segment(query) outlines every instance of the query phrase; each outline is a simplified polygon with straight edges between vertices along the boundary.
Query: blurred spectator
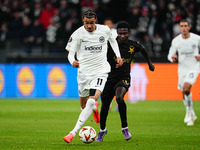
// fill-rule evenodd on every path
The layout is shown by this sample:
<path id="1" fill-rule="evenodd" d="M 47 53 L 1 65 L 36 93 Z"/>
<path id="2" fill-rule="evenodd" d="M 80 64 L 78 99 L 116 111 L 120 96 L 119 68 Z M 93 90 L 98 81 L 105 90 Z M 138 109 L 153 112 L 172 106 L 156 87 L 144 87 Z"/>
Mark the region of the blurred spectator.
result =
<path id="1" fill-rule="evenodd" d="M 2 2 L 0 2 L 0 22 L 8 22 L 6 23 L 10 22 L 11 18 L 11 10 L 9 6 L 9 0 L 5 0 Z"/>
<path id="2" fill-rule="evenodd" d="M 20 15 L 20 11 L 17 10 L 13 12 L 13 15 L 11 21 L 9 25 L 9 38 L 12 39 L 19 40 L 20 34 L 21 34 L 21 30 L 23 25 L 21 24 L 23 24 L 22 21 L 22 17 Z"/>
<path id="3" fill-rule="evenodd" d="M 197 34 L 199 34 L 200 36 L 200 10 L 199 8 L 198 13 L 196 19 L 196 24 L 195 28 L 197 32 Z"/>
<path id="4" fill-rule="evenodd" d="M 40 16 L 43 9 L 42 5 L 40 1 L 36 1 L 33 8 L 31 10 L 31 17 L 33 20 L 38 19 L 39 19 Z"/>
<path id="5" fill-rule="evenodd" d="M 145 8 L 142 8 L 141 13 L 141 15 L 139 19 L 138 26 L 138 30 L 137 28 L 138 32 L 138 38 L 141 40 L 143 37 L 147 32 L 147 31 L 149 24 L 150 19 L 149 16 L 149 11 L 147 7 L 143 7 Z"/>
<path id="6" fill-rule="evenodd" d="M 5 62 L 6 58 L 6 52 L 7 54 L 6 49 L 6 44 L 8 32 L 8 28 L 6 23 L 2 23 L 0 29 L 0 63 Z"/>
<path id="7" fill-rule="evenodd" d="M 50 20 L 50 24 L 47 28 L 46 33 L 46 44 L 48 51 L 48 52 L 53 53 L 57 53 L 56 39 L 58 27 L 59 27 L 55 20 L 52 18 Z"/>
<path id="8" fill-rule="evenodd" d="M 158 16 L 157 18 L 158 13 L 155 7 L 153 11 L 152 9 L 152 15 L 151 15 L 148 27 L 148 31 L 147 31 L 149 36 L 151 37 L 149 38 L 153 38 L 155 34 L 155 32 L 159 32 L 160 29 L 159 28 L 160 22 L 158 22 Z"/>
<path id="9" fill-rule="evenodd" d="M 21 11 L 22 9 L 21 14 L 23 16 L 28 16 L 30 19 L 31 15 L 31 9 L 27 1 L 25 0 L 23 2 L 22 0 L 21 7 Z"/>
<path id="10" fill-rule="evenodd" d="M 21 37 L 23 45 L 24 52 L 29 53 L 33 52 L 32 51 L 33 37 L 31 35 L 31 23 L 30 19 L 26 16 L 24 17 L 23 18 L 23 25 L 21 33 Z"/>
<path id="11" fill-rule="evenodd" d="M 39 20 L 43 26 L 45 30 L 47 29 L 50 24 L 51 17 L 52 18 L 55 14 L 55 10 L 56 8 L 49 2 L 47 2 L 44 9 L 42 11 L 40 15 Z"/>
<path id="12" fill-rule="evenodd" d="M 95 1 L 93 0 L 80 0 L 81 10 L 81 12 L 84 12 L 89 9 L 93 9 Z"/>
<path id="13" fill-rule="evenodd" d="M 111 18 L 106 18 L 104 21 L 104 25 L 107 25 L 110 29 L 113 36 L 114 37 L 116 38 L 118 35 L 117 36 L 117 31 L 114 27 L 114 24 Z"/>
<path id="14" fill-rule="evenodd" d="M 60 6 L 59 10 L 60 14 L 59 13 L 60 17 L 60 22 L 62 26 L 64 26 L 66 21 L 66 20 L 70 19 L 72 13 L 72 9 L 69 5 L 69 4 L 67 0 L 61 0 L 60 2 Z"/>
<path id="15" fill-rule="evenodd" d="M 152 49 L 153 47 L 152 42 L 148 34 L 146 34 L 145 33 L 144 38 L 141 43 L 147 50 L 149 54 L 151 57 L 154 56 L 153 50 Z"/>
<path id="16" fill-rule="evenodd" d="M 161 57 L 162 55 L 162 49 L 163 41 L 159 34 L 157 33 L 156 33 L 152 41 L 153 45 L 154 56 L 155 55 L 157 57 Z"/>
<path id="17" fill-rule="evenodd" d="M 8 30 L 7 23 L 2 23 L 0 29 L 0 51 L 5 49 L 6 47 L 6 43 L 8 36 Z"/>
<path id="18" fill-rule="evenodd" d="M 43 27 L 37 18 L 33 23 L 30 34 L 30 39 L 33 39 L 29 42 L 31 42 L 32 49 L 32 53 L 34 54 L 38 54 L 42 52 L 43 51 L 42 48 L 44 44 L 45 38 L 45 32 Z"/>
<path id="19" fill-rule="evenodd" d="M 69 37 L 73 32 L 74 31 L 79 27 L 81 26 L 81 21 L 79 19 L 77 11 L 73 10 L 70 18 L 66 21 L 65 26 L 66 34 L 67 32 L 67 36 L 69 39 Z"/>
<path id="20" fill-rule="evenodd" d="M 133 39 L 135 39 L 135 35 L 136 36 L 139 23 L 139 19 L 141 14 L 140 13 L 140 5 L 136 6 L 134 6 L 131 10 L 129 15 L 129 19 L 128 19 L 130 24 L 131 30 L 131 34 L 130 38 Z"/>
<path id="21" fill-rule="evenodd" d="M 11 10 L 12 12 L 19 11 L 20 13 L 21 10 L 20 9 L 19 0 L 12 0 L 14 1 L 10 1 L 11 6 Z"/>

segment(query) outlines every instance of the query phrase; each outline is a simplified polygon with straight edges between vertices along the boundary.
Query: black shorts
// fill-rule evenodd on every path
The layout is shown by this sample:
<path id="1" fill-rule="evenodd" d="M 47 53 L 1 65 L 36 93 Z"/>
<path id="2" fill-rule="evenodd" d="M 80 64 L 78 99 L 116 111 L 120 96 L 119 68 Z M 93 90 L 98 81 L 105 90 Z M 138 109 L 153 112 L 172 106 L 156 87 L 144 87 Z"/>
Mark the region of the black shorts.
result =
<path id="1" fill-rule="evenodd" d="M 116 79 L 109 79 L 109 77 L 104 88 L 103 92 L 101 96 L 102 99 L 110 99 L 114 97 L 115 95 L 115 91 L 117 87 L 121 86 L 125 87 L 127 91 L 128 91 L 128 90 L 130 86 L 130 78 Z"/>

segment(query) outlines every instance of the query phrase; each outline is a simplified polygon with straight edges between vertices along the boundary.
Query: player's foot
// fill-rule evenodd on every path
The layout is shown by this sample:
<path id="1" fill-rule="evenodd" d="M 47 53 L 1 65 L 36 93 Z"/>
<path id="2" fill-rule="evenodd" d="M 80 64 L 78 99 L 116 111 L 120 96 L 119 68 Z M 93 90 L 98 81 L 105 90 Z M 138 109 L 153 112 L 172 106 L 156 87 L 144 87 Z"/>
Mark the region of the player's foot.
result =
<path id="1" fill-rule="evenodd" d="M 184 123 L 188 123 L 190 120 L 191 119 L 190 116 L 189 112 L 186 112 L 185 118 L 184 119 Z"/>
<path id="2" fill-rule="evenodd" d="M 96 123 L 99 123 L 100 121 L 100 116 L 98 112 L 98 102 L 95 102 L 96 110 L 93 111 L 93 117 Z"/>
<path id="3" fill-rule="evenodd" d="M 187 124 L 187 126 L 193 126 L 194 125 L 194 121 L 191 119 Z"/>
<path id="4" fill-rule="evenodd" d="M 73 139 L 73 135 L 74 134 L 70 133 L 68 135 L 63 137 L 64 141 L 68 143 L 70 143 Z"/>
<path id="5" fill-rule="evenodd" d="M 192 120 L 195 121 L 197 120 L 197 117 L 193 109 L 192 112 Z"/>
<path id="6" fill-rule="evenodd" d="M 123 130 L 122 128 L 122 132 L 124 135 L 125 140 L 127 140 L 127 141 L 131 139 L 132 137 L 132 136 L 129 131 L 128 128 L 124 128 Z"/>
<path id="7" fill-rule="evenodd" d="M 195 115 L 196 116 L 192 116 L 192 120 L 195 121 L 197 120 L 197 116 Z"/>
<path id="8" fill-rule="evenodd" d="M 102 142 L 103 141 L 103 137 L 104 137 L 106 133 L 107 135 L 107 128 L 106 131 L 99 131 L 99 133 L 97 139 L 94 141 L 98 142 Z"/>

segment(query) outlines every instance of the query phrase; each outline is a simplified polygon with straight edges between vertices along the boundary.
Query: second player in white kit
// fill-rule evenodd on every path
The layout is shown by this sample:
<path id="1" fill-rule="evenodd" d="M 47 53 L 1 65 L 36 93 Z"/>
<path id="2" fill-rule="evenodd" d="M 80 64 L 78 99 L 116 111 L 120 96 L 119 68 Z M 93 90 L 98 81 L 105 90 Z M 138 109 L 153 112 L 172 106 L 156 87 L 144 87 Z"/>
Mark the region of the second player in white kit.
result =
<path id="1" fill-rule="evenodd" d="M 194 125 L 194 121 L 198 118 L 197 117 L 194 112 L 192 98 L 191 88 L 192 86 L 195 82 L 199 74 L 200 70 L 200 58 L 199 54 L 200 42 L 200 36 L 197 35 L 189 32 L 190 28 L 189 24 L 186 20 L 182 20 L 179 27 L 181 32 L 178 36 L 173 39 L 169 52 L 168 56 L 168 60 L 172 62 L 176 62 L 177 59 L 178 61 L 178 88 L 182 91 L 184 99 L 183 101 L 186 108 L 186 115 L 184 119 L 184 122 L 189 126 Z"/>

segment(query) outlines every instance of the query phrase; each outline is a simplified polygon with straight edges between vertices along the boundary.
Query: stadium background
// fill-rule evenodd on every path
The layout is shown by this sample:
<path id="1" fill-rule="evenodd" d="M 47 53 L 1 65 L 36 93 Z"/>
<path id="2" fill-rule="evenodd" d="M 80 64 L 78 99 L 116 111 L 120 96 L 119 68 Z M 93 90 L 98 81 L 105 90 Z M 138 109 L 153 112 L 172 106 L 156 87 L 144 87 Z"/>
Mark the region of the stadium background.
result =
<path id="1" fill-rule="evenodd" d="M 155 73 L 150 72 L 143 58 L 138 54 L 134 61 L 139 63 L 132 66 L 132 72 L 133 80 L 131 81 L 132 85 L 126 97 L 132 104 L 140 100 L 182 100 L 181 92 L 177 90 L 177 64 L 172 64 L 167 61 L 167 55 L 172 38 L 179 33 L 178 24 L 181 19 L 188 19 L 191 25 L 191 32 L 198 34 L 200 33 L 200 0 L 182 0 L 178 1 L 174 0 L 101 0 L 42 0 L 2 0 L 0 3 L 0 88 L 0 98 L 12 97 L 21 98 L 25 97 L 28 98 L 78 98 L 76 75 L 76 70 L 69 65 L 67 58 L 67 53 L 64 48 L 72 32 L 82 25 L 81 16 L 81 12 L 87 9 L 94 9 L 98 16 L 98 23 L 102 24 L 106 18 L 111 18 L 115 25 L 121 20 L 127 20 L 131 25 L 131 39 L 137 40 L 147 48 L 156 67 Z M 192 89 L 194 100 L 200 100 L 200 93 L 198 90 L 200 83 L 199 77 Z"/>

